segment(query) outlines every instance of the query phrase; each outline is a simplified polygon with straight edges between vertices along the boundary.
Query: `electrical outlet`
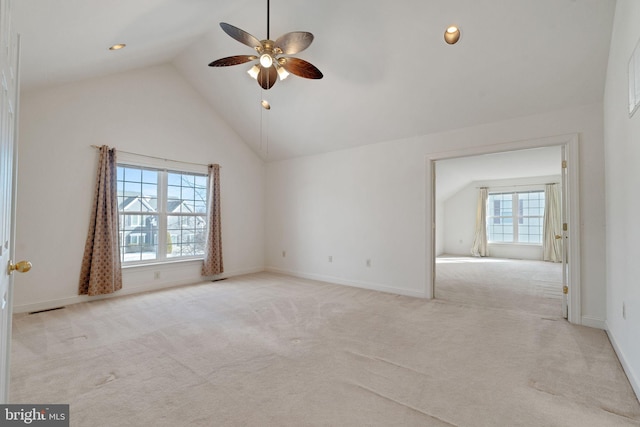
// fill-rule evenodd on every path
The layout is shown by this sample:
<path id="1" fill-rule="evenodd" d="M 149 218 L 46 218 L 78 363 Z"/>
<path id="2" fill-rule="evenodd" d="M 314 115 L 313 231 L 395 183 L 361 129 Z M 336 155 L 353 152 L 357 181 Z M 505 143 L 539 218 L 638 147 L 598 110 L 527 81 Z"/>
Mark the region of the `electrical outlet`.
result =
<path id="1" fill-rule="evenodd" d="M 626 306 L 624 301 L 622 304 L 622 315 L 623 319 L 627 320 L 626 319 Z"/>
<path id="2" fill-rule="evenodd" d="M 283 250 L 282 253 L 282 257 L 285 258 L 286 256 L 286 251 Z"/>
<path id="3" fill-rule="evenodd" d="M 333 261 L 333 257 L 332 256 L 328 256 L 328 262 L 332 263 L 331 262 Z"/>
<path id="4" fill-rule="evenodd" d="M 371 259 L 367 259 L 366 261 L 366 265 L 367 267 L 371 267 Z"/>
<path id="5" fill-rule="evenodd" d="M 156 280 L 160 279 L 161 276 L 160 271 L 155 271 L 154 274 L 154 280 Z"/>

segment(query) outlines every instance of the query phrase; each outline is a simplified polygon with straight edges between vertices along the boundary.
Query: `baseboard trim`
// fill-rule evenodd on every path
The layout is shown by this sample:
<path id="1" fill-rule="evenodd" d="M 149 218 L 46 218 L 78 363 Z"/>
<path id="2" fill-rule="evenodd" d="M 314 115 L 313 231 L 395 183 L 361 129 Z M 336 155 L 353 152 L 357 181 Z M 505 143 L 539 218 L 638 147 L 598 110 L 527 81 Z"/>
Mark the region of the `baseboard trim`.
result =
<path id="1" fill-rule="evenodd" d="M 608 327 L 605 320 L 605 330 L 608 336 L 614 350 L 621 364 L 631 386 L 639 402 L 640 402 L 640 380 L 629 364 L 628 365 L 627 359 L 624 353 L 618 344 L 614 334 Z"/>
<path id="2" fill-rule="evenodd" d="M 307 279 L 320 281 L 335 284 L 371 290 L 393 294 L 421 298 L 426 298 L 425 292 L 413 291 L 389 286 L 376 283 L 357 281 L 331 276 L 301 272 L 271 267 L 267 267 L 265 271 L 273 273 L 282 274 Z"/>
<path id="3" fill-rule="evenodd" d="M 94 296 L 78 295 L 65 298 L 41 301 L 33 303 L 18 305 L 14 305 L 13 310 L 14 314 L 27 313 L 51 309 L 68 305 L 105 299 L 116 298 L 122 296 L 137 294 L 145 292 L 165 289 L 175 287 L 186 286 L 209 281 L 216 279 L 220 279 L 256 273 L 264 271 L 263 267 L 227 272 L 217 276 L 209 278 L 204 278 L 163 282 L 133 286 L 127 286 L 115 293 L 106 295 Z"/>
<path id="4" fill-rule="evenodd" d="M 582 316 L 581 321 L 581 325 L 585 326 L 599 329 L 606 330 L 606 323 L 604 319 L 588 316 Z"/>

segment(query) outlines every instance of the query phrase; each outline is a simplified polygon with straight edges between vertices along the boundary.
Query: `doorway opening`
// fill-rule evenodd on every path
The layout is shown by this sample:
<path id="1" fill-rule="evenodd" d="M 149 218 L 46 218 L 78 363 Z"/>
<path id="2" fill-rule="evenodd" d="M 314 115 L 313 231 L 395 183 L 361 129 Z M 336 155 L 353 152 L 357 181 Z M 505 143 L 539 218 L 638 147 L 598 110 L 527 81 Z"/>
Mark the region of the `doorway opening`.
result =
<path id="1" fill-rule="evenodd" d="M 525 311 L 547 317 L 566 317 L 571 323 L 580 323 L 579 252 L 579 228 L 571 225 L 579 224 L 578 211 L 577 134 L 476 148 L 432 155 L 428 160 L 428 182 L 431 195 L 428 199 L 427 216 L 428 272 L 427 297 L 447 300 L 458 303 Z M 561 248 L 561 262 L 543 262 L 543 207 L 547 186 L 555 184 L 560 191 L 563 226 L 554 236 Z M 482 256 L 472 256 L 477 222 L 485 225 L 489 241 Z M 477 221 L 480 188 L 487 188 L 490 195 L 483 200 L 487 208 L 482 219 Z"/>

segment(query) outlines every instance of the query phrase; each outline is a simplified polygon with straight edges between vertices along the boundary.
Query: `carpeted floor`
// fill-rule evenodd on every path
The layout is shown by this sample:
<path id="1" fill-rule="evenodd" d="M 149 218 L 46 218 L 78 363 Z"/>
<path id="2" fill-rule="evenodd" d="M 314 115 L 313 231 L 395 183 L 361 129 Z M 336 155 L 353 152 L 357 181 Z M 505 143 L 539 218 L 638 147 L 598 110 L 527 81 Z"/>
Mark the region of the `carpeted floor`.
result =
<path id="1" fill-rule="evenodd" d="M 562 264 L 539 261 L 492 258 L 485 258 L 446 255 L 436 258 L 435 298 L 458 303 L 525 312 L 542 316 L 556 318 L 562 316 Z"/>
<path id="2" fill-rule="evenodd" d="M 74 305 L 61 310 L 14 317 L 11 401 L 18 403 L 69 403 L 72 426 L 581 426 L 640 426 L 640 407 L 603 331 L 572 325 L 560 319 L 546 319 L 528 312 L 405 297 L 266 273 L 260 273 L 222 281 Z"/>

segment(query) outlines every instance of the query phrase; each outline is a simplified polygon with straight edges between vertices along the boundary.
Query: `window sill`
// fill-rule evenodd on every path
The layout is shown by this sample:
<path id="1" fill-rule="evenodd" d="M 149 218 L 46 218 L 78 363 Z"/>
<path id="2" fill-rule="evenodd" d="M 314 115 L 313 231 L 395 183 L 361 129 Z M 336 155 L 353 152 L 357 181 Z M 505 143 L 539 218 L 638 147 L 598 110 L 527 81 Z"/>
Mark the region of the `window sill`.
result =
<path id="1" fill-rule="evenodd" d="M 536 247 L 540 247 L 544 246 L 540 243 L 528 243 L 508 242 L 488 242 L 487 244 L 490 246 L 494 245 L 495 246 L 504 246 L 508 245 L 513 246 L 523 246 Z"/>
<path id="2" fill-rule="evenodd" d="M 191 258 L 187 259 L 171 260 L 160 261 L 156 261 L 143 263 L 129 264 L 122 264 L 122 270 L 132 269 L 151 268 L 156 268 L 160 266 L 166 266 L 180 264 L 193 263 L 202 262 L 204 258 Z"/>

